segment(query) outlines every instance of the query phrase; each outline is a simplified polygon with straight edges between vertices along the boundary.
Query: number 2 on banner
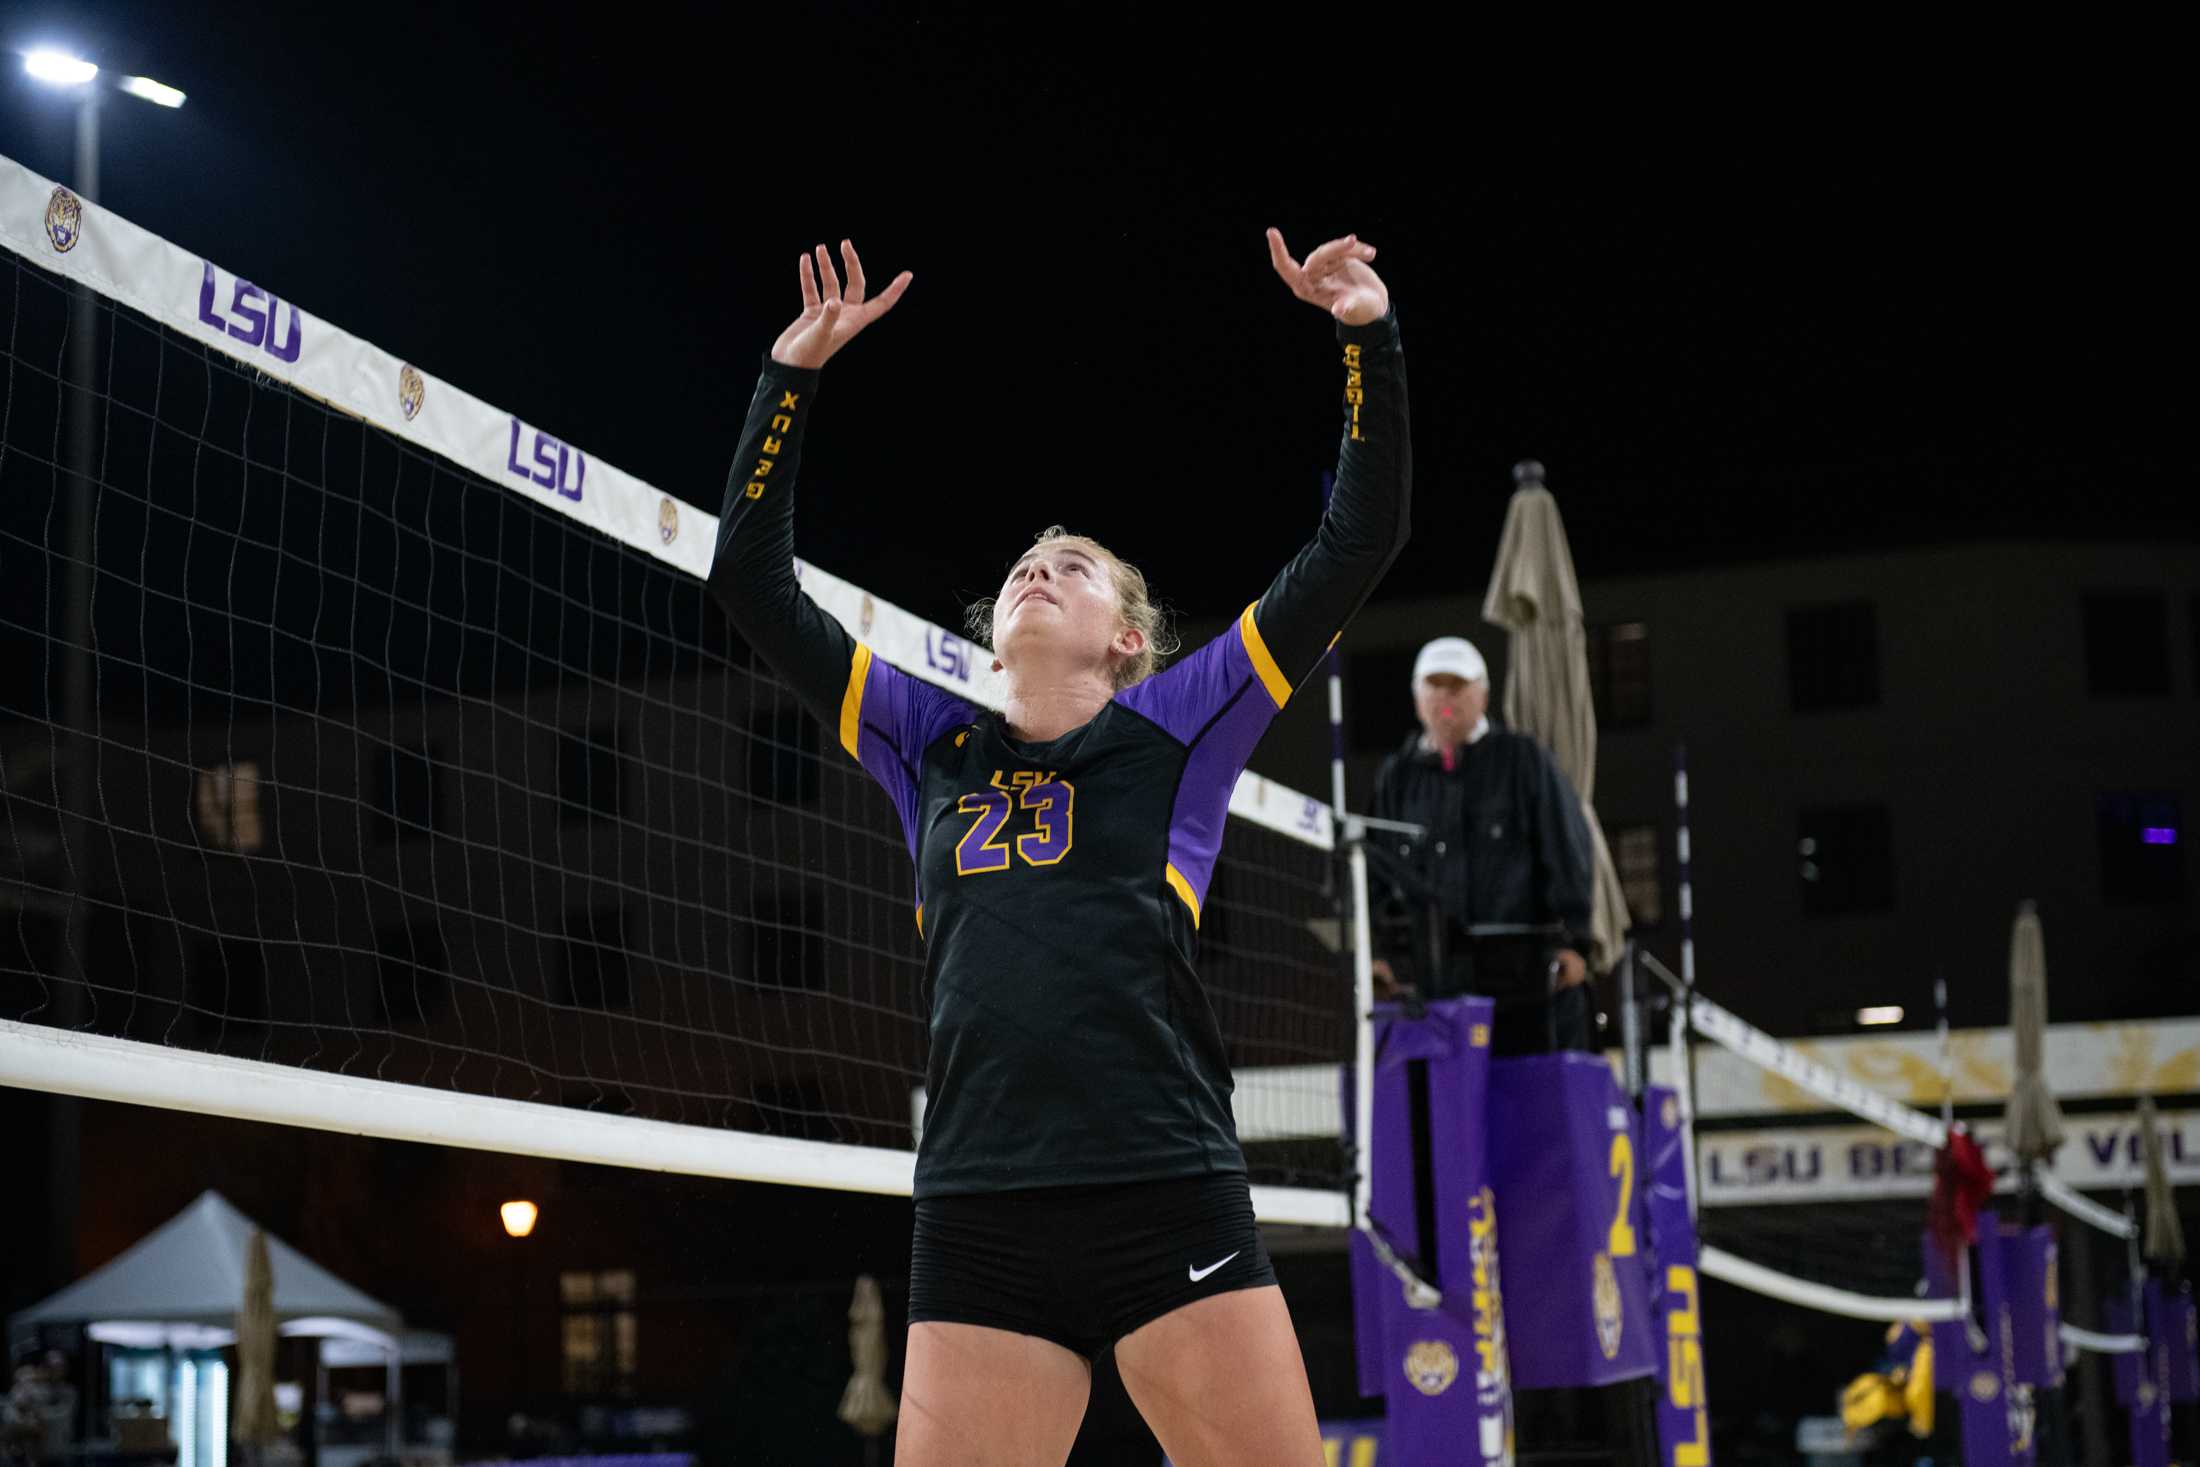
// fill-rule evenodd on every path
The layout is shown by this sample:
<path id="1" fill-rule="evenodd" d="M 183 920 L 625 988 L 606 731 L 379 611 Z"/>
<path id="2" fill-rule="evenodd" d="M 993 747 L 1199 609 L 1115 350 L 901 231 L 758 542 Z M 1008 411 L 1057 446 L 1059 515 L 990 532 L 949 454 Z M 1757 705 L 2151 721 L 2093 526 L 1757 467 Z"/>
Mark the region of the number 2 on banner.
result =
<path id="1" fill-rule="evenodd" d="M 1608 1174 L 1619 1181 L 1616 1212 L 1610 1227 L 1607 1253 L 1613 1259 L 1633 1256 L 1637 1251 L 1636 1233 L 1631 1224 L 1631 1205 L 1634 1176 L 1634 1161 L 1631 1140 L 1626 1133 L 1615 1133 L 1611 1140 Z"/>

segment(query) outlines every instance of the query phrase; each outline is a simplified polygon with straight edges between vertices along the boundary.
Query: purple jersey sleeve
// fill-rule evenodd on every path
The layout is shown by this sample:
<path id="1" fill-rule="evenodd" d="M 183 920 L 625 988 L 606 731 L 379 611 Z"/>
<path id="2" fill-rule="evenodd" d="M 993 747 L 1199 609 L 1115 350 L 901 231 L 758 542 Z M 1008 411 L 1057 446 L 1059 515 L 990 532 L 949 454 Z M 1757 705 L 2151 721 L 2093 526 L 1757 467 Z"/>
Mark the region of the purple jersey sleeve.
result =
<path id="1" fill-rule="evenodd" d="M 848 682 L 840 709 L 839 730 L 841 744 L 888 793 L 900 818 L 906 842 L 913 858 L 916 854 L 920 766 L 924 750 L 947 729 L 972 721 L 977 714 L 973 704 L 908 674 L 873 654 L 870 648 L 858 643 L 852 656 Z"/>
<path id="2" fill-rule="evenodd" d="M 1154 723 L 1187 747 L 1186 763 L 1171 816 L 1165 881 L 1198 919 L 1220 850 L 1232 791 L 1253 750 L 1292 691 L 1262 641 L 1250 606 L 1236 625 L 1158 675 L 1117 694 L 1117 700 Z"/>

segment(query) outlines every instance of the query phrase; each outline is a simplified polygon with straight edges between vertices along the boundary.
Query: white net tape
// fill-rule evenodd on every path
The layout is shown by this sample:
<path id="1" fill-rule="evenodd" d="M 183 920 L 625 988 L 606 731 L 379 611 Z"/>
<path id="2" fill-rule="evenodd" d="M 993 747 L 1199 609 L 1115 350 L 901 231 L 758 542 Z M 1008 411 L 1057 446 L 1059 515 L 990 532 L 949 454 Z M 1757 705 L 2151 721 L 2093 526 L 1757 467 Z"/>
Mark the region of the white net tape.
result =
<path id="1" fill-rule="evenodd" d="M 1915 1109 L 1855 1081 L 1777 1039 L 1710 999 L 1690 994 L 1688 1012 L 1692 1031 L 1778 1076 L 1832 1108 L 1845 1111 L 1901 1137 L 1939 1149 L 1947 1143 L 1947 1127 L 1940 1119 Z M 1708 1244 L 1699 1250 L 1699 1268 L 1703 1274 L 1793 1305 L 1850 1318 L 1887 1322 L 1930 1322 L 1966 1318 L 1964 1300 L 1869 1294 L 1792 1276 Z M 2119 1240 L 2136 1237 L 2136 1221 L 2082 1195 L 2042 1167 L 2034 1167 L 2032 1179 L 2039 1195 L 2075 1220 Z M 2142 1335 L 2102 1333 L 2064 1322 L 2059 1333 L 2066 1350 L 2115 1354 L 2139 1352 L 2146 1347 Z M 1652 957 L 1644 965 L 1680 993 L 1688 990 Z"/>
<path id="2" fill-rule="evenodd" d="M 1694 1031 L 1776 1074 L 1815 1097 L 1903 1137 L 1940 1149 L 1946 1144 L 1947 1130 L 1939 1119 L 1906 1106 L 1835 1071 L 1759 1029 L 1700 994 L 1690 1001 L 1691 1023 Z M 2053 1176 L 2045 1167 L 2034 1167 L 2033 1180 L 2040 1195 L 2073 1218 L 2116 1238 L 2136 1237 L 2137 1222 L 2087 1198 Z"/>

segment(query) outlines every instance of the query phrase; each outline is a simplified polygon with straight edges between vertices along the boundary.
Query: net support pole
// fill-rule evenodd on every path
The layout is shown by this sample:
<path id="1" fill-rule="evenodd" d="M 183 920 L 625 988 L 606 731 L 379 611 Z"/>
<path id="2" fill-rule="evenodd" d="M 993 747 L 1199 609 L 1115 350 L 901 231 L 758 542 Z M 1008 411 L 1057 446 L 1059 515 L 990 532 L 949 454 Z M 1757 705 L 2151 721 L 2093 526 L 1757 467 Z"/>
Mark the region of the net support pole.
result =
<path id="1" fill-rule="evenodd" d="M 1686 1192 L 1691 1223 L 1696 1223 L 1700 1210 L 1696 1148 L 1693 1125 L 1694 1081 L 1690 1035 L 1692 1004 L 1685 993 L 1672 1007 L 1670 1034 L 1673 1081 L 1678 1107 Z"/>
<path id="2" fill-rule="evenodd" d="M 67 731 L 61 793 L 62 856 L 67 899 L 58 968 L 62 981 L 48 989 L 53 1025 L 76 1030 L 87 1021 L 90 861 L 89 819 L 95 757 L 91 652 L 94 537 L 94 464 L 98 299 L 90 285 L 79 282 L 71 295 L 68 346 L 68 455 L 66 477 L 68 539 L 63 642 L 64 669 L 62 722 Z M 55 1095 L 47 1101 L 48 1267 L 57 1281 L 73 1277 L 80 1177 L 81 1101 Z M 76 111 L 74 187 L 84 205 L 97 201 L 100 88 L 86 83 Z"/>
<path id="3" fill-rule="evenodd" d="M 1676 815 L 1676 868 L 1678 880 L 1678 916 L 1682 980 L 1692 992 L 1696 979 L 1693 933 L 1692 856 L 1689 816 L 1689 785 L 1686 743 L 1676 743 L 1674 753 L 1674 796 Z"/>
<path id="4" fill-rule="evenodd" d="M 1619 998 L 1623 1053 L 1623 1081 L 1630 1098 L 1639 1102 L 1647 1083 L 1647 1076 L 1641 1024 L 1640 999 L 1634 957 L 1634 944 L 1632 938 L 1624 940 L 1619 965 Z"/>
<path id="5" fill-rule="evenodd" d="M 1374 1049 L 1372 1025 L 1373 989 L 1368 870 L 1363 840 L 1352 840 L 1349 847 L 1348 862 L 1352 914 L 1355 1041 L 1354 1064 L 1354 1135 L 1352 1225 L 1363 1230 L 1369 1229 L 1372 1188 L 1372 1126 Z"/>

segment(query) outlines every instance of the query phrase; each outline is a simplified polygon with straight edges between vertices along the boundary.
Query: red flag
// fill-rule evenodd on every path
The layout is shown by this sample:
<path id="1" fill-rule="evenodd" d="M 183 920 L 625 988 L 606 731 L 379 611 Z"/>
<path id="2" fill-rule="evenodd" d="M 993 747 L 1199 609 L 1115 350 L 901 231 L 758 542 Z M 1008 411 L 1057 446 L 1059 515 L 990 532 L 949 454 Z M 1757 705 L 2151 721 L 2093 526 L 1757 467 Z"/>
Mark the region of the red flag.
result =
<path id="1" fill-rule="evenodd" d="M 1975 1240 L 1979 1211 L 1991 1199 L 1995 1177 L 1980 1148 L 1962 1125 L 1951 1126 L 1946 1144 L 1936 1155 L 1933 1190 L 1928 1205 L 1927 1229 L 1937 1246 L 1951 1259 Z"/>

